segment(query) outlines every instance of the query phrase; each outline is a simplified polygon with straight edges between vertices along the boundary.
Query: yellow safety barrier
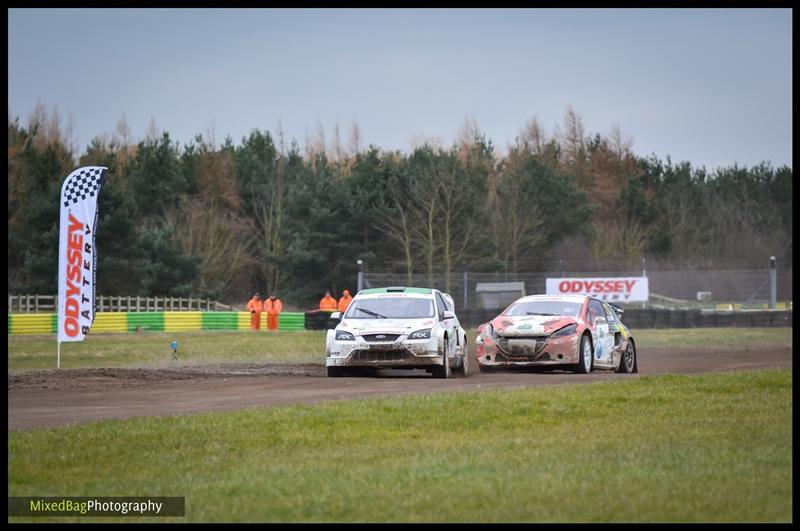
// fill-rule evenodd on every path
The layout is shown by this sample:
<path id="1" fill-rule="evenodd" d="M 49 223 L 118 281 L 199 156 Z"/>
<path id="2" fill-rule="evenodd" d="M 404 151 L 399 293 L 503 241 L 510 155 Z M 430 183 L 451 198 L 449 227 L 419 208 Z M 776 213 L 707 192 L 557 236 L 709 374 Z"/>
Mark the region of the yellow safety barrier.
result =
<path id="1" fill-rule="evenodd" d="M 91 330 L 94 333 L 104 333 L 127 332 L 127 313 L 119 312 L 98 312 L 92 325 Z"/>
<path id="2" fill-rule="evenodd" d="M 12 319 L 11 334 L 50 334 L 53 330 L 53 324 L 54 318 L 53 314 L 14 314 Z"/>
<path id="3" fill-rule="evenodd" d="M 164 312 L 164 329 L 166 332 L 181 331 L 198 331 L 202 329 L 202 312 Z"/>

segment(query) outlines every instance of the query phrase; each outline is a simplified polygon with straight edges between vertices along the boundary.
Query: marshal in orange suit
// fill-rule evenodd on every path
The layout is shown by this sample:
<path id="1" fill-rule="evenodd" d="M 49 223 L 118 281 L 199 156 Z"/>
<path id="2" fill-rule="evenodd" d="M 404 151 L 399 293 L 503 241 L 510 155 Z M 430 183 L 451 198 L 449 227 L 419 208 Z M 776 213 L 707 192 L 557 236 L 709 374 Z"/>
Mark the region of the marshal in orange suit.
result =
<path id="1" fill-rule="evenodd" d="M 263 306 L 263 310 L 267 315 L 267 329 L 271 331 L 277 331 L 279 324 L 279 315 L 282 310 L 282 304 L 281 300 L 277 298 L 275 294 L 271 294 L 269 298 L 264 301 Z"/>
<path id="2" fill-rule="evenodd" d="M 250 324 L 250 330 L 260 330 L 260 324 L 262 308 L 262 303 L 259 294 L 255 293 L 247 305 L 247 309 L 250 313 L 251 317 Z"/>
<path id="3" fill-rule="evenodd" d="M 350 294 L 349 290 L 345 289 L 342 296 L 338 302 L 338 308 L 339 312 L 343 315 L 347 310 L 353 298 Z"/>
<path id="4" fill-rule="evenodd" d="M 337 311 L 337 303 L 336 299 L 331 296 L 330 291 L 326 291 L 324 298 L 320 300 L 320 304 L 319 309 L 325 311 L 329 311 L 333 312 Z"/>

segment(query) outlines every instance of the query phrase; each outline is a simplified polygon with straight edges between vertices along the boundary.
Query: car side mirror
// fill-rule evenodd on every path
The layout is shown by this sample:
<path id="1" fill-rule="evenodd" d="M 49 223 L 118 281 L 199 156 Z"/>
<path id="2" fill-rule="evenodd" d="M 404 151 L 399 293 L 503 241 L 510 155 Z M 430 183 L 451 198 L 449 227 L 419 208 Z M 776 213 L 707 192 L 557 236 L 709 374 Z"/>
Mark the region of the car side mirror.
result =
<path id="1" fill-rule="evenodd" d="M 455 313 L 452 311 L 447 310 L 443 312 L 443 320 L 451 319 L 456 317 Z"/>
<path id="2" fill-rule="evenodd" d="M 339 320 L 341 317 L 341 313 L 337 311 L 332 313 L 331 312 L 330 319 Z"/>
<path id="3" fill-rule="evenodd" d="M 596 325 L 599 323 L 601 323 L 601 324 L 606 322 L 606 320 L 605 318 L 601 316 L 597 316 L 594 321 L 595 326 Z"/>

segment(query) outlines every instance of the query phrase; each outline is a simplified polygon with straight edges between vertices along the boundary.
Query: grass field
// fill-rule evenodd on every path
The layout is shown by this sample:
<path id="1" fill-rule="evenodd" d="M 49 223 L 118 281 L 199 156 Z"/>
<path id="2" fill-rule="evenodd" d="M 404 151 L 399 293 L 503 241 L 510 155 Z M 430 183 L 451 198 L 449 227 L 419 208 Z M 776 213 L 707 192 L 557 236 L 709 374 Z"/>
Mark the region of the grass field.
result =
<path id="1" fill-rule="evenodd" d="M 716 348 L 720 349 L 743 348 L 754 348 L 792 346 L 792 327 L 768 328 L 764 327 L 743 328 L 700 328 L 678 329 L 641 329 L 632 331 L 638 345 L 657 348 L 673 347 L 678 348 Z"/>
<path id="2" fill-rule="evenodd" d="M 237 362 L 287 363 L 321 363 L 324 359 L 325 331 L 287 331 L 274 333 L 254 332 L 203 331 L 199 332 L 104 334 L 90 336 L 83 342 L 61 343 L 62 368 L 95 367 L 152 367 Z M 9 370 L 14 372 L 55 367 L 56 353 L 55 336 L 8 336 Z M 170 342 L 178 340 L 178 361 L 173 363 Z"/>
<path id="3" fill-rule="evenodd" d="M 792 521 L 792 378 L 789 369 L 684 376 L 659 376 L 584 385 L 411 396 L 164 418 L 145 418 L 9 433 L 8 459 L 9 495 L 137 495 L 186 496 L 187 521 L 448 521 L 731 522 Z"/>
<path id="4" fill-rule="evenodd" d="M 90 335 L 84 342 L 62 343 L 62 368 L 97 367 L 154 367 L 178 365 L 236 362 L 289 363 L 321 363 L 324 359 L 325 331 L 283 331 L 275 334 L 240 332 L 205 331 L 201 332 L 107 334 Z M 791 328 L 709 328 L 701 329 L 633 330 L 639 348 L 656 347 L 697 348 L 760 348 L 772 346 L 791 346 Z M 17 372 L 55 367 L 56 347 L 54 336 L 8 336 L 8 371 Z M 172 362 L 170 344 L 172 340 L 179 340 L 178 362 Z M 474 353 L 474 331 L 468 330 L 468 336 L 471 348 Z"/>

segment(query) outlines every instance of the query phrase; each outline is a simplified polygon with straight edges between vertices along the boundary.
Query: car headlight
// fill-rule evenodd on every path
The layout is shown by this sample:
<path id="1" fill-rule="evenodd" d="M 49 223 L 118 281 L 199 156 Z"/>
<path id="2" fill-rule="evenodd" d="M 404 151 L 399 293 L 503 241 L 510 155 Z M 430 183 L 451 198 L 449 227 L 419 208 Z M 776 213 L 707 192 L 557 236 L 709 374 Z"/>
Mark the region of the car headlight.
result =
<path id="1" fill-rule="evenodd" d="M 354 335 L 348 332 L 344 331 L 339 331 L 337 330 L 335 337 L 336 340 L 349 341 L 354 341 L 355 339 Z"/>
<path id="2" fill-rule="evenodd" d="M 409 334 L 408 339 L 430 339 L 431 335 L 431 329 L 424 329 L 413 332 Z"/>
<path id="3" fill-rule="evenodd" d="M 551 334 L 550 338 L 556 338 L 565 337 L 574 334 L 577 328 L 577 324 L 576 323 L 569 325 L 562 328 Z"/>
<path id="4" fill-rule="evenodd" d="M 487 323 L 482 327 L 481 334 L 488 338 L 495 337 L 496 335 L 493 327 L 491 323 Z"/>

